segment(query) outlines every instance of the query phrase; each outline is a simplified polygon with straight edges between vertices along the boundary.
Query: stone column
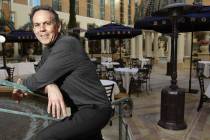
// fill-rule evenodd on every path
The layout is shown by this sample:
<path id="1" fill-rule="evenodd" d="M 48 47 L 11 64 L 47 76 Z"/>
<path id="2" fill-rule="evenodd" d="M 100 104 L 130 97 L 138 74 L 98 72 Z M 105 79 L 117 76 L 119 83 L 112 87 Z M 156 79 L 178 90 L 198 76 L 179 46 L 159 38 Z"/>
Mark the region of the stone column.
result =
<path id="1" fill-rule="evenodd" d="M 191 54 L 191 47 L 192 49 L 191 45 L 192 37 L 192 32 L 188 32 L 190 33 L 186 33 L 185 46 L 185 48 L 184 53 L 185 51 L 184 55 L 186 56 L 190 56 Z"/>
<path id="2" fill-rule="evenodd" d="M 185 44 L 184 37 L 184 33 L 180 33 L 178 37 L 177 48 L 177 63 L 183 63 L 184 53 Z"/>
<path id="3" fill-rule="evenodd" d="M 18 47 L 18 43 L 14 43 L 14 53 L 13 57 L 16 58 L 20 57 L 19 56 Z"/>
<path id="4" fill-rule="evenodd" d="M 106 40 L 106 47 L 105 52 L 108 53 L 110 52 L 110 41 L 108 40 Z"/>
<path id="5" fill-rule="evenodd" d="M 145 34 L 145 48 L 146 56 L 148 57 L 152 57 L 153 56 L 152 51 L 152 35 L 150 31 L 146 31 Z"/>
<path id="6" fill-rule="evenodd" d="M 131 51 L 130 58 L 136 58 L 135 53 L 136 49 L 135 51 L 135 38 L 132 38 L 131 41 Z"/>
<path id="7" fill-rule="evenodd" d="M 105 53 L 105 40 L 102 39 L 101 42 L 101 54 Z"/>
<path id="8" fill-rule="evenodd" d="M 155 61 L 158 61 L 159 60 L 158 53 L 158 46 L 159 48 L 158 44 L 159 46 L 158 42 L 158 38 L 159 36 L 157 32 L 154 32 L 154 57 Z"/>
<path id="9" fill-rule="evenodd" d="M 136 48 L 135 51 L 136 49 L 136 58 L 140 58 L 139 59 L 143 58 L 143 35 L 138 35 L 136 38 L 136 46 L 135 44 Z"/>

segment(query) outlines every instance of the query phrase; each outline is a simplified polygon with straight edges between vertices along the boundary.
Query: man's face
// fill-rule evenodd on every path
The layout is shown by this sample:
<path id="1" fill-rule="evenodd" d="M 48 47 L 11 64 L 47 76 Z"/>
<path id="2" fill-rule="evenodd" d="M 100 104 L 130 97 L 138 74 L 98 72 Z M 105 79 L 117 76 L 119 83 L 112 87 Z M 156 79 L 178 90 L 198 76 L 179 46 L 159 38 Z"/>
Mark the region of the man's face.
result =
<path id="1" fill-rule="evenodd" d="M 34 15 L 32 20 L 33 24 L 33 30 L 37 38 L 42 44 L 47 46 L 54 42 L 56 39 L 60 31 L 61 26 L 57 24 L 54 19 L 54 15 L 50 12 L 45 10 L 38 10 Z"/>

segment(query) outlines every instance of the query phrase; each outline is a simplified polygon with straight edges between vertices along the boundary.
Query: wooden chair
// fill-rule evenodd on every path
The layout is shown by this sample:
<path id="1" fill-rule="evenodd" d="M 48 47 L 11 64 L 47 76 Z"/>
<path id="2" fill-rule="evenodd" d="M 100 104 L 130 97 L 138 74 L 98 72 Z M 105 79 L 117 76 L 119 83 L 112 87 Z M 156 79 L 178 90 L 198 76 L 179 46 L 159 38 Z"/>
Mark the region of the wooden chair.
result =
<path id="1" fill-rule="evenodd" d="M 114 84 L 109 84 L 111 85 L 104 85 L 105 91 L 106 89 L 106 94 L 108 98 L 110 101 L 111 102 L 112 102 L 113 94 L 112 96 L 113 92 Z M 113 106 L 112 112 L 112 116 L 114 116 L 114 115 L 115 110 Z M 110 120 L 110 127 L 112 124 L 112 120 Z"/>
<path id="2" fill-rule="evenodd" d="M 102 79 L 102 72 L 101 67 L 102 65 L 98 63 L 94 63 L 96 67 L 96 73 L 99 79 Z"/>
<path id="3" fill-rule="evenodd" d="M 115 81 L 115 75 L 114 68 L 107 68 L 106 66 L 106 79 Z"/>
<path id="4" fill-rule="evenodd" d="M 129 61 L 132 61 L 130 63 L 132 64 L 130 64 L 132 68 L 140 68 L 141 67 L 141 63 L 139 59 L 135 58 L 133 58 Z"/>
<path id="5" fill-rule="evenodd" d="M 145 84 L 146 92 L 148 92 L 148 73 L 149 75 L 148 69 L 144 68 L 139 68 L 139 69 L 136 76 L 131 77 L 129 88 L 129 97 L 130 97 L 132 92 L 137 92 L 137 96 L 139 96 L 139 92 L 142 92 L 142 85 Z"/>
<path id="6" fill-rule="evenodd" d="M 8 79 L 9 81 L 13 81 L 14 79 L 14 73 L 15 67 L 10 67 L 7 69 L 8 75 Z"/>
<path id="7" fill-rule="evenodd" d="M 204 102 L 210 102 L 210 98 L 208 98 L 205 94 L 205 89 L 204 80 L 203 69 L 201 68 L 197 68 L 198 74 L 197 72 L 199 82 L 200 90 L 200 99 L 199 104 L 197 110 L 197 111 L 201 111 L 200 110 L 202 107 Z"/>
<path id="8" fill-rule="evenodd" d="M 144 65 L 144 69 L 145 67 L 147 70 L 147 71 L 144 78 L 147 79 L 148 83 L 148 89 L 151 90 L 150 82 L 152 69 L 152 64 L 148 64 Z"/>

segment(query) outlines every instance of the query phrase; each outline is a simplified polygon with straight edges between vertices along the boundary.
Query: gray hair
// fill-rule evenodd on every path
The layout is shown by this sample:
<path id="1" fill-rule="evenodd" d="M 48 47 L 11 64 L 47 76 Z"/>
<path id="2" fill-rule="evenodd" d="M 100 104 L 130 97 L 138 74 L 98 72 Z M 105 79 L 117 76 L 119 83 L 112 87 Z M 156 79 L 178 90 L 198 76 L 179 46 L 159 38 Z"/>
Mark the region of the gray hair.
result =
<path id="1" fill-rule="evenodd" d="M 33 7 L 31 11 L 30 18 L 31 23 L 33 23 L 33 17 L 36 12 L 41 10 L 45 10 L 48 11 L 54 15 L 54 19 L 57 24 L 60 24 L 60 20 L 58 15 L 55 10 L 51 7 L 47 5 L 40 5 L 42 6 L 37 6 Z"/>

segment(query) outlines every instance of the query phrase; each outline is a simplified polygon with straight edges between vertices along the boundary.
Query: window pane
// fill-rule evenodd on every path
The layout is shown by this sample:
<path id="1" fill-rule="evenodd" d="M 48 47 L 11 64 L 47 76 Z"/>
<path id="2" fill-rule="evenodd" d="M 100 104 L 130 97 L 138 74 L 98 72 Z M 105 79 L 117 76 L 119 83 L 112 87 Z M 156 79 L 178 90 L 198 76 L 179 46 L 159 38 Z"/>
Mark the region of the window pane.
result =
<path id="1" fill-rule="evenodd" d="M 87 16 L 89 17 L 93 17 L 93 0 L 87 0 Z"/>
<path id="2" fill-rule="evenodd" d="M 32 7 L 39 5 L 40 5 L 40 0 L 28 0 L 28 5 Z"/>
<path id="3" fill-rule="evenodd" d="M 100 19 L 104 19 L 105 17 L 105 0 L 100 0 Z"/>
<path id="4" fill-rule="evenodd" d="M 78 16 L 79 14 L 79 0 L 76 0 L 75 12 Z"/>
<path id="5" fill-rule="evenodd" d="M 115 21 L 115 0 L 110 0 L 110 15 L 111 17 L 110 16 L 111 21 Z"/>
<path id="6" fill-rule="evenodd" d="M 53 0 L 52 2 L 52 6 L 54 10 L 61 11 L 61 0 Z"/>

